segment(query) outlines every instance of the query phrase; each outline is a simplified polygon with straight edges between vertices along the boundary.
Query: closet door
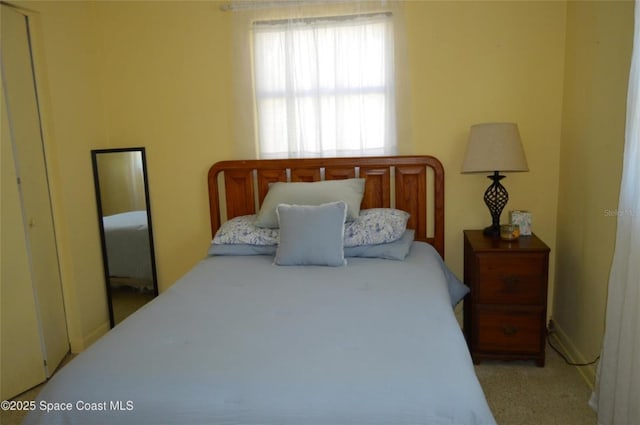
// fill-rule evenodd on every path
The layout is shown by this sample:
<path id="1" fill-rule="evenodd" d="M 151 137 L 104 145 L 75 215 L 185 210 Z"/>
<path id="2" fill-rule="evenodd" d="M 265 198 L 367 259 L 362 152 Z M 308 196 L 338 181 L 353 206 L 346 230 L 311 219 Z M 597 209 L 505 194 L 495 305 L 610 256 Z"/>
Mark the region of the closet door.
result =
<path id="1" fill-rule="evenodd" d="M 36 89 L 30 45 L 27 17 L 11 7 L 2 5 L 2 76 L 9 131 L 9 145 L 5 140 L 5 133 L 3 129 L 3 165 L 9 160 L 5 155 L 13 157 L 15 177 L 13 181 L 17 186 L 21 220 L 12 226 L 22 230 L 28 263 L 30 281 L 2 281 L 2 290 L 14 285 L 31 288 L 36 308 L 36 319 L 40 330 L 41 354 L 44 358 L 44 374 L 49 376 L 65 356 L 69 347 L 52 213 Z M 6 318 L 3 308 L 1 325 L 16 323 L 18 319 Z M 7 345 L 3 331 L 2 338 L 3 354 Z M 3 248 L 2 255 L 4 267 L 6 253 Z M 3 216 L 3 235 L 6 228 Z M 5 297 L 3 292 L 2 299 L 4 308 Z M 5 195 L 3 178 L 3 202 Z M 12 155 L 8 154 L 10 145 Z M 18 355 L 27 353 L 13 353 Z"/>
<path id="2" fill-rule="evenodd" d="M 1 390 L 0 397 L 4 400 L 22 392 L 45 380 L 44 356 L 42 352 L 39 328 L 26 244 L 20 200 L 18 191 L 7 117 L 5 105 L 4 93 L 2 93 L 1 152 L 1 189 L 2 197 L 0 214 L 1 220 L 1 242 L 0 311 L 1 353 L 0 376 Z"/>

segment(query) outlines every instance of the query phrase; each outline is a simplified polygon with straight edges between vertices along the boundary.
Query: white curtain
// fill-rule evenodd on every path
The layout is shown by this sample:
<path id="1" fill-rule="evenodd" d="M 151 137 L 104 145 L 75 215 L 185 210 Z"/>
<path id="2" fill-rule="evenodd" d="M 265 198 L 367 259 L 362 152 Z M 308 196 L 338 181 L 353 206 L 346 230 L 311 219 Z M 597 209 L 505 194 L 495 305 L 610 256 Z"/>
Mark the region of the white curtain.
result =
<path id="1" fill-rule="evenodd" d="M 391 154 L 396 153 L 394 65 L 393 60 L 393 17 L 389 14 L 377 14 L 259 22 L 253 24 L 254 75 L 260 157 L 289 157 Z"/>
<path id="2" fill-rule="evenodd" d="M 616 243 L 609 281 L 605 334 L 596 383 L 596 388 L 591 401 L 592 406 L 597 409 L 599 425 L 640 425 L 640 27 L 640 8 L 636 0 L 635 9 L 635 24 L 633 50 L 627 102 L 626 138 L 625 142 L 622 179 L 618 210 Z"/>
<path id="3" fill-rule="evenodd" d="M 301 1 L 297 2 L 269 2 L 266 7 L 255 7 L 266 3 L 250 3 L 233 11 L 234 43 L 235 140 L 236 154 L 239 158 L 401 154 L 413 153 L 407 109 L 410 105 L 402 8 L 402 3 L 393 1 Z"/>

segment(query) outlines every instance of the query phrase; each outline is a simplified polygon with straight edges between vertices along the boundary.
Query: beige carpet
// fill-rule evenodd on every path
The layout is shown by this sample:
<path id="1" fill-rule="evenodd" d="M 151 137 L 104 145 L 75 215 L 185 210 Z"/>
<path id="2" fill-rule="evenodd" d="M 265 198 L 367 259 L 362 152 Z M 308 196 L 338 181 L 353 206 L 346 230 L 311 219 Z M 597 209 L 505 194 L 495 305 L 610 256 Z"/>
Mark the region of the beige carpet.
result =
<path id="1" fill-rule="evenodd" d="M 476 373 L 480 381 L 492 411 L 499 425 L 597 425 L 596 413 L 588 406 L 591 390 L 575 367 L 566 365 L 562 359 L 551 348 L 547 346 L 547 360 L 544 368 L 538 368 L 531 362 L 518 361 L 512 362 L 487 361 L 476 366 Z"/>
<path id="2" fill-rule="evenodd" d="M 575 367 L 566 365 L 558 355 L 548 348 L 547 353 L 547 365 L 543 368 L 538 368 L 531 362 L 497 362 L 489 361 L 476 366 L 476 371 L 484 390 L 490 406 L 499 425 L 597 425 L 596 415 L 587 404 L 591 392 Z M 24 415 L 18 412 L 0 412 L 0 425 L 19 425 Z M 16 398 L 22 400 L 33 400 L 41 388 L 37 387 Z"/>

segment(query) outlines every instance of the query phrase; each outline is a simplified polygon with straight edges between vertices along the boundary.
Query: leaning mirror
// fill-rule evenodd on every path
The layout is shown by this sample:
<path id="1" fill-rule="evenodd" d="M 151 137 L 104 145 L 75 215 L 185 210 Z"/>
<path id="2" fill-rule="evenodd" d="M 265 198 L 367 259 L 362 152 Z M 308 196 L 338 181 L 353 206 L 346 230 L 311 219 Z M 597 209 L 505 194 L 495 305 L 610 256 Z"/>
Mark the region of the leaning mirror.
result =
<path id="1" fill-rule="evenodd" d="M 92 150 L 92 161 L 105 276 L 111 328 L 158 295 L 151 215 L 144 148 L 125 148 Z"/>

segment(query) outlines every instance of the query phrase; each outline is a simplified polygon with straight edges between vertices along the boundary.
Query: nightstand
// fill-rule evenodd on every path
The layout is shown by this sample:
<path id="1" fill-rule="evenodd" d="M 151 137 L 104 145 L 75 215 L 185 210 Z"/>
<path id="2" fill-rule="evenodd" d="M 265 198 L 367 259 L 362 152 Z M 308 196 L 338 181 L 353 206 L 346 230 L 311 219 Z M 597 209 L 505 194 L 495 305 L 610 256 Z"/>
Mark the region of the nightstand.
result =
<path id="1" fill-rule="evenodd" d="M 535 235 L 521 237 L 515 241 L 505 241 L 484 236 L 482 230 L 464 230 L 464 280 L 471 290 L 464 302 L 464 331 L 474 363 L 478 363 L 484 359 L 533 359 L 539 367 L 545 365 L 545 345 L 549 247 Z"/>

